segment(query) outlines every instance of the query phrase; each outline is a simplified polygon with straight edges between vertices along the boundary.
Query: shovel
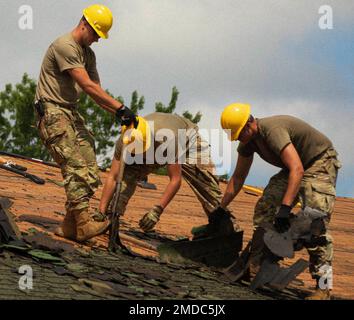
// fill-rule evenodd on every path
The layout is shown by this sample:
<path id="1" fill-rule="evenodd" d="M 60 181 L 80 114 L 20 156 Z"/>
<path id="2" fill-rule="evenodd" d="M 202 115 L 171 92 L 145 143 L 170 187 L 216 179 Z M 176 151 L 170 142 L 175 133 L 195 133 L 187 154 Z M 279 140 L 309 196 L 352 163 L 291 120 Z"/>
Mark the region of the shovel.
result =
<path id="1" fill-rule="evenodd" d="M 119 234 L 119 229 L 120 223 L 119 219 L 121 214 L 121 208 L 118 207 L 121 191 L 121 187 L 124 174 L 125 164 L 125 158 L 126 148 L 130 140 L 128 137 L 123 137 L 123 146 L 121 151 L 119 171 L 113 201 L 112 212 L 112 220 L 111 227 L 109 233 L 109 240 L 108 249 L 110 252 L 114 252 L 121 251 L 128 254 L 133 255 L 122 243 Z M 122 133 L 123 134 L 125 133 L 125 129 Z"/>

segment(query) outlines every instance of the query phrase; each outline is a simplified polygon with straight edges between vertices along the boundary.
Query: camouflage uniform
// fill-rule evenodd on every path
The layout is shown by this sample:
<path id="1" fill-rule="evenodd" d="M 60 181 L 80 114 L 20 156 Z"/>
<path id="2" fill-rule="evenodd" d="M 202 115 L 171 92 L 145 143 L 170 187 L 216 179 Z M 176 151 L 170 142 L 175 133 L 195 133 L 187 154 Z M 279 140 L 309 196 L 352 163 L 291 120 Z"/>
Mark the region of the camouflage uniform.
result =
<path id="1" fill-rule="evenodd" d="M 39 122 L 38 126 L 40 137 L 54 159 L 61 167 L 67 199 L 66 206 L 67 212 L 72 211 L 82 211 L 88 208 L 90 199 L 100 184 L 99 171 L 96 160 L 95 151 L 94 139 L 91 133 L 86 129 L 83 118 L 73 106 L 69 108 L 46 102 L 45 105 L 45 115 Z"/>
<path id="2" fill-rule="evenodd" d="M 328 217 L 320 221 L 314 220 L 311 226 L 312 236 L 311 241 L 305 245 L 310 256 L 310 271 L 313 278 L 319 278 L 322 274 L 321 267 L 326 265 L 330 266 L 333 258 L 333 251 L 332 238 L 328 231 L 328 225 L 333 211 L 336 193 L 336 183 L 338 170 L 341 166 L 337 158 L 337 152 L 332 148 L 330 148 L 315 160 L 311 166 L 305 171 L 297 198 L 295 199 L 294 204 L 299 201 L 303 208 L 306 206 L 326 212 Z M 265 223 L 273 223 L 274 218 L 282 202 L 283 197 L 288 185 L 288 171 L 283 169 L 271 178 L 262 196 L 257 202 L 253 220 L 255 229 Z"/>
<path id="3" fill-rule="evenodd" d="M 99 77 L 96 66 L 96 58 L 92 49 L 87 46 L 82 46 L 77 43 L 70 32 L 58 38 L 49 46 L 43 59 L 35 97 L 35 101 L 42 101 L 44 105 L 44 116 L 37 110 L 40 117 L 38 124 L 40 137 L 54 159 L 61 167 L 67 199 L 66 205 L 67 213 L 76 212 L 83 212 L 89 205 L 89 201 L 100 183 L 98 172 L 98 167 L 96 162 L 94 141 L 93 137 L 85 127 L 84 120 L 77 110 L 77 104 L 81 89 L 75 81 L 67 71 L 71 69 L 82 68 L 86 70 L 91 80 L 99 84 Z"/>

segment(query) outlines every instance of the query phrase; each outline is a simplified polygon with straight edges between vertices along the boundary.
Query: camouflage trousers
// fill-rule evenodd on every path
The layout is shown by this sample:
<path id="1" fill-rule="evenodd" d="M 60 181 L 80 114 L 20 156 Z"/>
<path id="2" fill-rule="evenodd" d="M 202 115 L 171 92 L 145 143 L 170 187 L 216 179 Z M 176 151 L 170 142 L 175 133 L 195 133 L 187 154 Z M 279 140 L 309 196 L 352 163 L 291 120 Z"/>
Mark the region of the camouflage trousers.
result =
<path id="1" fill-rule="evenodd" d="M 64 186 L 67 198 L 66 205 L 67 212 L 82 211 L 89 207 L 89 201 L 101 183 L 99 176 L 99 170 L 96 160 L 94 140 L 92 135 L 85 126 L 84 119 L 75 108 L 67 108 L 46 102 L 45 105 L 45 114 L 38 124 L 39 134 L 43 142 L 55 161 L 60 165 L 61 171 L 64 181 Z"/>
<path id="2" fill-rule="evenodd" d="M 219 186 L 218 180 L 200 161 L 200 157 L 209 157 L 209 161 L 205 161 L 202 163 L 211 163 L 210 155 L 204 141 L 201 139 L 196 139 L 198 153 L 197 152 L 187 156 L 186 163 L 182 164 L 182 175 L 197 197 L 203 208 L 207 216 L 220 204 L 222 196 L 222 192 Z M 137 182 L 145 178 L 162 165 L 131 164 L 133 165 L 126 165 L 125 167 L 118 206 L 121 210 L 121 214 L 123 214 L 125 210 L 129 200 L 133 195 L 137 186 Z"/>
<path id="3" fill-rule="evenodd" d="M 337 159 L 337 152 L 333 149 L 329 149 L 306 170 L 303 177 L 298 195 L 293 204 L 294 206 L 299 200 L 303 209 L 306 206 L 326 212 L 328 216 L 320 222 L 321 226 L 312 235 L 310 243 L 305 244 L 310 257 L 310 272 L 313 278 L 321 277 L 323 268 L 331 265 L 333 257 L 333 242 L 328 230 L 328 226 L 334 206 L 336 193 L 336 184 L 338 169 L 342 166 Z M 282 170 L 272 177 L 265 189 L 262 196 L 258 201 L 256 205 L 253 220 L 255 229 L 265 223 L 273 223 L 274 218 L 280 206 L 288 184 L 288 171 Z"/>

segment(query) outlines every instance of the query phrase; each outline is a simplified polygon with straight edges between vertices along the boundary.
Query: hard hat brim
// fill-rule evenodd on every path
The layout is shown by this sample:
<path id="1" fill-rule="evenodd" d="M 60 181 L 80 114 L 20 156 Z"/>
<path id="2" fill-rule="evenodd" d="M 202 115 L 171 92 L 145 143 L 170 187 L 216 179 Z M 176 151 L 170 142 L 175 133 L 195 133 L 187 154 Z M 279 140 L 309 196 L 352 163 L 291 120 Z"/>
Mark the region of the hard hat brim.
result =
<path id="1" fill-rule="evenodd" d="M 106 39 L 110 38 L 109 37 L 108 33 L 104 33 L 100 31 L 95 28 L 94 29 L 96 32 L 100 37 L 101 38 Z"/>
<path id="2" fill-rule="evenodd" d="M 244 122 L 240 128 L 236 131 L 231 131 L 231 141 L 237 141 L 241 132 L 247 123 L 249 116 L 248 114 L 248 118 Z"/>
<path id="3" fill-rule="evenodd" d="M 232 141 L 237 141 L 241 132 L 247 123 L 248 120 L 246 120 L 246 122 L 241 126 L 243 127 L 238 128 L 240 129 L 235 132 L 233 132 L 232 131 L 231 136 Z"/>

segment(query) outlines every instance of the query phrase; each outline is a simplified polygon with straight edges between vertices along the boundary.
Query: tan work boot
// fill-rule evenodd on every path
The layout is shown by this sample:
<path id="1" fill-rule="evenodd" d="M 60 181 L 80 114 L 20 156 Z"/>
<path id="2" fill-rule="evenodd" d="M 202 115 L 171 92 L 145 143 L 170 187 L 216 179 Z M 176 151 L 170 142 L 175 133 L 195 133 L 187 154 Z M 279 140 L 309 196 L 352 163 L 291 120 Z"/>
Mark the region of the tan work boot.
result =
<path id="1" fill-rule="evenodd" d="M 77 234 L 76 225 L 76 221 L 74 216 L 71 212 L 67 212 L 62 223 L 60 227 L 59 227 L 53 232 L 58 236 L 72 240 L 76 240 L 76 232 Z"/>
<path id="2" fill-rule="evenodd" d="M 306 297 L 306 300 L 330 300 L 330 290 L 326 289 L 323 289 L 317 288 L 310 296 Z"/>
<path id="3" fill-rule="evenodd" d="M 79 242 L 83 242 L 94 237 L 102 234 L 106 232 L 110 224 L 110 221 L 96 222 L 91 220 L 89 213 L 87 208 L 86 210 L 82 211 L 74 212 L 74 214 L 76 222 L 76 240 Z"/>

